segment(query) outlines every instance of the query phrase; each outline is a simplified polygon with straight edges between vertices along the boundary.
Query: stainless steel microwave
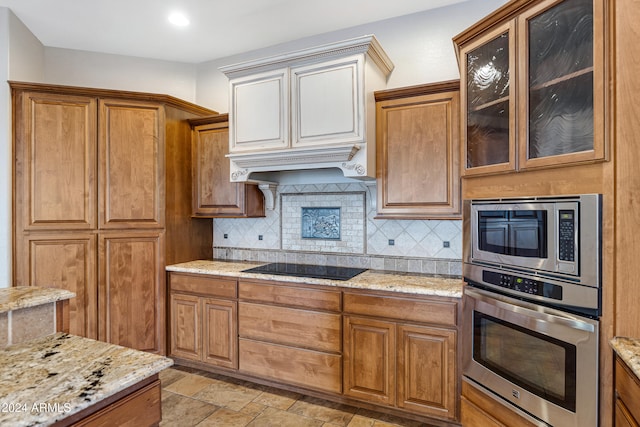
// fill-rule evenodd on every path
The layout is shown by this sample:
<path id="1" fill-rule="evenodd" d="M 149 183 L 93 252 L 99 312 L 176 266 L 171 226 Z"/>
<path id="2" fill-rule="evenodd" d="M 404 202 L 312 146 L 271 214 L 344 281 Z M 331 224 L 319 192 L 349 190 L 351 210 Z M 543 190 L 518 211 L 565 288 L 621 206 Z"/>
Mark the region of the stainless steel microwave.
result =
<path id="1" fill-rule="evenodd" d="M 601 214 L 602 196 L 598 194 L 584 195 L 501 199 L 480 199 L 464 201 L 465 235 L 470 237 L 464 253 L 463 275 L 466 279 L 502 292 L 561 306 L 582 307 L 599 312 L 601 277 Z"/>

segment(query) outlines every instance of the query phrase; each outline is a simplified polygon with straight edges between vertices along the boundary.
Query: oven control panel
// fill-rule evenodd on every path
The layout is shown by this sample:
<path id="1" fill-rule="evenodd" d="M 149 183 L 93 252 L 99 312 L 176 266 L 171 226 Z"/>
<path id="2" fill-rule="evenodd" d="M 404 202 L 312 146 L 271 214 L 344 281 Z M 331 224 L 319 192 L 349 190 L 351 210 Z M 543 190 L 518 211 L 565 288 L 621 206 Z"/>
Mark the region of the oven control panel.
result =
<path id="1" fill-rule="evenodd" d="M 490 284 L 517 291 L 532 295 L 541 296 L 558 300 L 562 300 L 562 287 L 557 285 L 519 276 L 483 270 L 483 281 Z"/>

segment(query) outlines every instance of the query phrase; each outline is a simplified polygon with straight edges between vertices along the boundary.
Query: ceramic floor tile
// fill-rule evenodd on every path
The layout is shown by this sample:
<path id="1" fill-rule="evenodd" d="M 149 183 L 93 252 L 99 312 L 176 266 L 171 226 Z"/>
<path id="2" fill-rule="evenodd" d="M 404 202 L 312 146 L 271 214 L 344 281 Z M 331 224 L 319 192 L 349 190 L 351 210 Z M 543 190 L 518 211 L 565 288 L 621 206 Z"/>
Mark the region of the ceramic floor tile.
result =
<path id="1" fill-rule="evenodd" d="M 166 390 L 186 396 L 192 396 L 199 392 L 217 380 L 211 379 L 203 376 L 187 373 L 184 376 L 171 384 L 165 387 Z"/>
<path id="2" fill-rule="evenodd" d="M 263 392 L 259 390 L 252 389 L 239 385 L 216 380 L 212 380 L 214 383 L 204 388 L 193 396 L 195 398 L 201 400 L 220 406 L 226 407 L 234 410 L 239 411 Z"/>
<path id="3" fill-rule="evenodd" d="M 388 427 L 392 426 L 413 427 L 425 427 L 429 425 L 420 422 L 398 417 L 391 415 L 369 410 L 362 409 L 358 409 L 357 415 L 358 415 L 375 420 L 374 427 Z"/>
<path id="4" fill-rule="evenodd" d="M 253 421 L 246 426 L 248 427 L 321 427 L 323 423 L 322 421 L 309 418 L 290 412 L 268 407 L 257 417 Z"/>
<path id="5" fill-rule="evenodd" d="M 376 420 L 371 418 L 366 417 L 361 415 L 355 415 L 351 420 L 347 427 L 373 427 L 374 424 Z"/>
<path id="6" fill-rule="evenodd" d="M 246 427 L 254 418 L 254 416 L 235 411 L 225 408 L 221 408 L 212 414 L 197 425 L 197 427 L 239 427 Z"/>
<path id="7" fill-rule="evenodd" d="M 252 401 L 255 403 L 283 410 L 289 409 L 297 400 L 301 398 L 301 395 L 297 393 L 275 390 L 277 389 L 270 389 L 263 392 L 257 397 Z"/>
<path id="8" fill-rule="evenodd" d="M 254 417 L 258 415 L 268 407 L 265 405 L 254 402 L 250 402 L 242 408 L 239 412 L 246 414 L 251 415 Z"/>
<path id="9" fill-rule="evenodd" d="M 172 384 L 186 375 L 186 373 L 182 371 L 175 369 L 171 368 L 167 368 L 159 373 L 159 377 L 161 381 L 161 386 L 164 388 Z"/>
<path id="10" fill-rule="evenodd" d="M 161 427 L 187 427 L 194 426 L 216 411 L 218 407 L 205 402 L 200 401 L 176 394 L 170 393 L 166 394 L 164 393 L 162 401 L 162 420 L 160 424 Z"/>
<path id="11" fill-rule="evenodd" d="M 324 400 L 311 397 L 301 397 L 288 411 L 311 418 L 317 419 L 325 422 L 343 426 L 347 426 L 358 409 L 351 406 L 330 402 Z"/>

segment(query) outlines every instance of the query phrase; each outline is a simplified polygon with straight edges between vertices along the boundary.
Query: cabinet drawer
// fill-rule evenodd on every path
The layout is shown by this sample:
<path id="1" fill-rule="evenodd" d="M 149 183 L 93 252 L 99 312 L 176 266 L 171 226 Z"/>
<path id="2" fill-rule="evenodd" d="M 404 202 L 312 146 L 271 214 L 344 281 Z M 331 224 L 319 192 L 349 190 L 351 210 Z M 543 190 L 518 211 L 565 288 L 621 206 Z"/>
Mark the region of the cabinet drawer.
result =
<path id="1" fill-rule="evenodd" d="M 170 287 L 171 291 L 177 291 L 201 294 L 208 296 L 215 296 L 229 298 L 235 298 L 237 295 L 236 279 L 231 279 L 193 274 L 182 274 L 170 273 Z"/>
<path id="2" fill-rule="evenodd" d="M 286 305 L 296 307 L 339 312 L 341 309 L 341 293 L 337 291 L 283 285 L 278 282 L 261 282 L 239 281 L 239 298 L 247 300 Z"/>
<path id="3" fill-rule="evenodd" d="M 635 420 L 640 420 L 640 392 L 640 381 L 627 367 L 625 363 L 618 358 L 616 358 L 615 375 L 615 390 L 619 397 L 624 403 L 626 407 Z"/>
<path id="4" fill-rule="evenodd" d="M 418 300 L 400 297 L 359 294 L 344 292 L 344 312 L 349 313 L 411 321 L 430 323 L 452 326 L 456 326 L 457 314 L 457 303 L 448 301 L 424 300 Z"/>
<path id="5" fill-rule="evenodd" d="M 239 343 L 239 365 L 242 372 L 278 381 L 335 393 L 342 393 L 342 378 L 341 371 L 342 357 L 337 355 L 279 345 L 258 342 L 251 340 L 240 338 Z"/>
<path id="6" fill-rule="evenodd" d="M 239 335 L 243 337 L 318 350 L 322 351 L 341 352 L 341 318 L 340 314 L 323 313 L 290 308 L 241 302 L 239 306 Z"/>

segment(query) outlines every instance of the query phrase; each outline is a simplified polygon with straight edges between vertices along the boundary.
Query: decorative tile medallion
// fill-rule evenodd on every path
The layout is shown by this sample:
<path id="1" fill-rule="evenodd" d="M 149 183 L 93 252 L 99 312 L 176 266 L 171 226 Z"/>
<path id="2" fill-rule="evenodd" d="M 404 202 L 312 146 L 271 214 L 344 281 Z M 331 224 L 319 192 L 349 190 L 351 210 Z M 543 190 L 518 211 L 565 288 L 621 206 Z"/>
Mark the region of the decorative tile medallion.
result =
<path id="1" fill-rule="evenodd" d="M 340 217 L 341 209 L 338 207 L 301 207 L 301 237 L 304 239 L 316 239 L 339 240 L 341 236 L 341 226 Z"/>

